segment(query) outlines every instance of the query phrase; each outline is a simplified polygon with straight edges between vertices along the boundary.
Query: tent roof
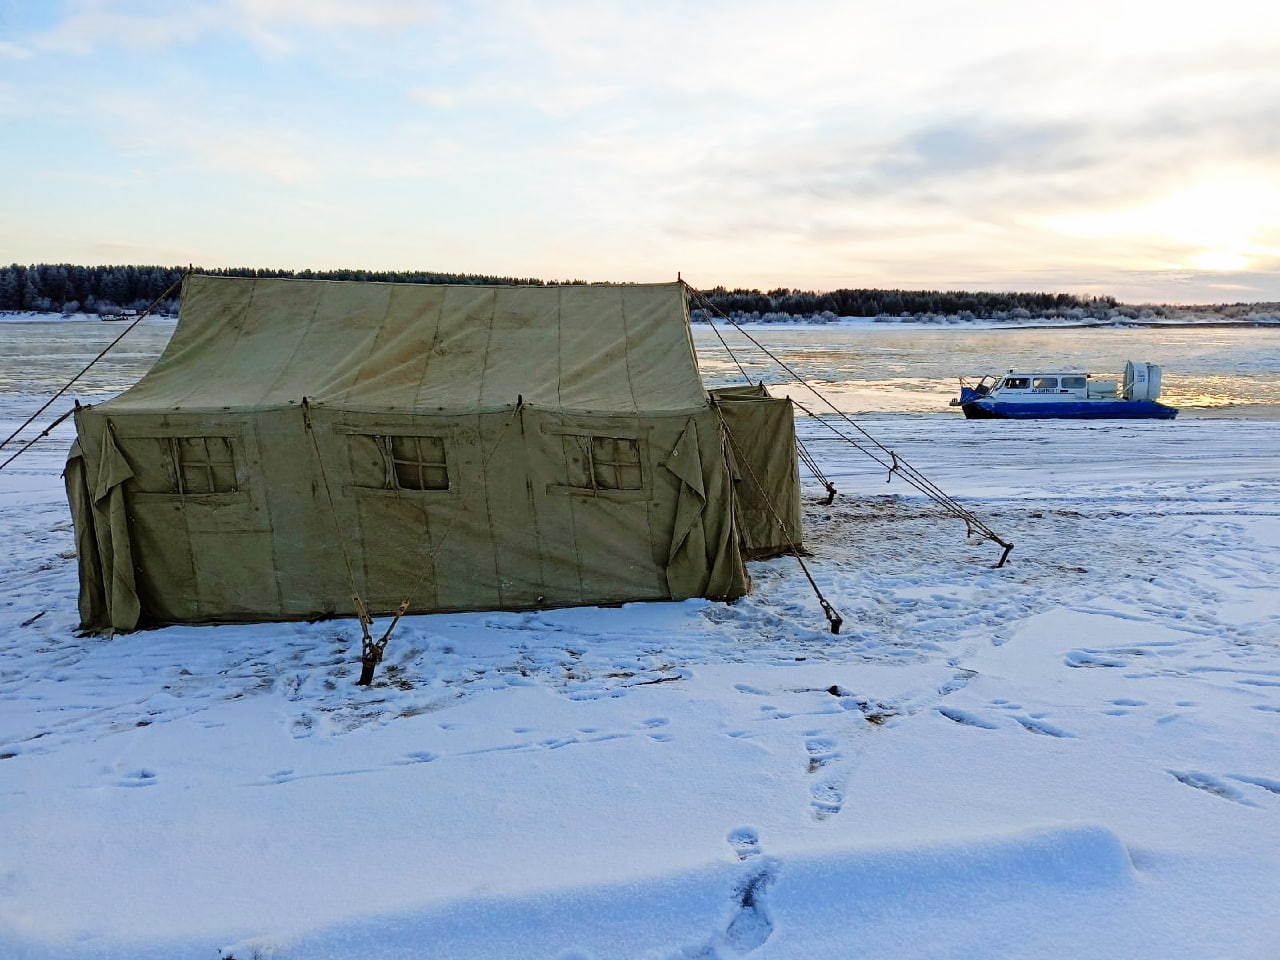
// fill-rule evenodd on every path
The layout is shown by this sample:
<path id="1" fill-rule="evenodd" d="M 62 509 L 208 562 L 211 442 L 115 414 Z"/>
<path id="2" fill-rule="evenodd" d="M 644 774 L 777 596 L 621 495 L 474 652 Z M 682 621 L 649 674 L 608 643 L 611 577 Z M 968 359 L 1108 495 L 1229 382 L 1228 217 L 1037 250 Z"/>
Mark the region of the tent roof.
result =
<path id="1" fill-rule="evenodd" d="M 191 276 L 184 283 L 179 321 L 170 343 L 151 370 L 131 389 L 104 405 L 112 411 L 263 409 L 309 400 L 359 409 L 460 412 L 498 409 L 514 404 L 519 395 L 530 405 L 569 411 L 620 413 L 689 411 L 707 404 L 690 335 L 684 289 L 681 284 L 516 286 L 442 285 Z"/>

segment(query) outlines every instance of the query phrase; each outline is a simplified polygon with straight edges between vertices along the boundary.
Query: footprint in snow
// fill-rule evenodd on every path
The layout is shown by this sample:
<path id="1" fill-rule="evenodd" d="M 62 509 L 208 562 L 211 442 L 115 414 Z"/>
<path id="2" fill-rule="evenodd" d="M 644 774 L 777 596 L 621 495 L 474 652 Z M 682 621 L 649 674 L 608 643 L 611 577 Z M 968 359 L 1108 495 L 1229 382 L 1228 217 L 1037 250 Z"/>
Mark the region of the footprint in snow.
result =
<path id="1" fill-rule="evenodd" d="M 952 677 L 938 688 L 938 692 L 940 696 L 948 696 L 962 689 L 968 685 L 972 679 L 978 675 L 976 671 L 969 669 L 961 669 Z"/>
<path id="2" fill-rule="evenodd" d="M 1128 662 L 1117 658 L 1104 656 L 1092 651 L 1074 650 L 1067 653 L 1064 659 L 1065 664 L 1069 667 L 1078 668 L 1118 668 L 1128 666 Z"/>
<path id="3" fill-rule="evenodd" d="M 847 778 L 838 768 L 843 766 L 842 758 L 834 741 L 811 732 L 806 736 L 805 747 L 807 755 L 807 773 L 811 775 L 828 768 L 828 772 L 810 786 L 810 805 L 814 818 L 820 821 L 828 819 L 839 813 L 843 807 L 844 791 Z"/>
<path id="4" fill-rule="evenodd" d="M 1218 797 L 1248 806 L 1257 806 L 1253 802 L 1244 796 L 1242 792 L 1215 776 L 1197 771 L 1184 771 L 1169 770 L 1170 775 L 1184 785 L 1197 789 Z"/>
<path id="5" fill-rule="evenodd" d="M 1037 717 L 1027 716 L 1015 716 L 1017 721 L 1023 728 L 1032 733 L 1062 739 L 1078 739 L 1075 735 L 1061 729 Z"/>
<path id="6" fill-rule="evenodd" d="M 1280 782 L 1274 779 L 1238 774 L 1228 774 L 1230 778 L 1237 781 L 1259 787 L 1273 794 L 1280 795 Z"/>
<path id="7" fill-rule="evenodd" d="M 732 914 L 722 932 L 713 933 L 707 940 L 686 947 L 673 956 L 671 960 L 723 960 L 752 953 L 765 943 L 772 934 L 774 926 L 766 906 L 766 890 L 776 878 L 777 865 L 773 858 L 762 857 L 757 832 L 751 827 L 740 827 L 730 832 L 726 838 L 739 862 L 746 864 L 747 871 L 735 885 L 729 898 Z"/>
<path id="8" fill-rule="evenodd" d="M 766 909 L 764 893 L 775 878 L 773 870 L 768 865 L 743 880 L 733 892 L 739 908 L 727 927 L 725 934 L 726 945 L 736 953 L 743 954 L 756 950 L 768 940 L 773 931 L 773 924 Z"/>
<path id="9" fill-rule="evenodd" d="M 674 739 L 673 734 L 660 728 L 666 727 L 670 722 L 668 718 L 664 717 L 654 717 L 644 721 L 643 726 L 649 731 L 648 735 L 650 739 L 656 742 L 669 742 Z"/>
<path id="10" fill-rule="evenodd" d="M 1139 708 L 1147 705 L 1146 701 L 1139 700 L 1128 698 L 1117 698 L 1107 702 L 1112 703 L 1112 708 L 1103 710 L 1102 713 L 1108 716 L 1126 716 L 1133 713 L 1133 708 Z"/>
<path id="11" fill-rule="evenodd" d="M 826 780 L 811 787 L 810 794 L 814 818 L 820 821 L 828 819 L 839 813 L 843 804 L 843 784 L 833 780 Z"/>
<path id="12" fill-rule="evenodd" d="M 973 713 L 955 708 L 949 707 L 940 707 L 936 710 L 944 717 L 960 725 L 992 730 L 997 729 L 997 725 Z"/>
<path id="13" fill-rule="evenodd" d="M 727 841 L 733 849 L 739 861 L 744 861 L 752 858 L 760 854 L 758 835 L 756 831 L 749 827 L 741 827 L 731 832 L 727 837 Z"/>
<path id="14" fill-rule="evenodd" d="M 314 734 L 315 730 L 315 718 L 307 713 L 302 713 L 289 721 L 289 731 L 292 737 L 299 739 L 308 737 Z"/>
<path id="15" fill-rule="evenodd" d="M 751 863 L 751 869 L 737 884 L 732 893 L 734 912 L 718 945 L 709 945 L 707 957 L 723 957 L 727 951 L 730 955 L 743 955 L 755 951 L 769 939 L 774 928 L 766 906 L 766 891 L 776 877 L 776 862 L 762 856 L 756 831 L 748 826 L 732 831 L 727 839 L 740 861 Z"/>
<path id="16" fill-rule="evenodd" d="M 574 744 L 582 742 L 578 737 L 570 736 L 565 737 L 551 737 L 538 741 L 538 745 L 547 749 L 559 749 Z"/>
<path id="17" fill-rule="evenodd" d="M 835 743 L 830 739 L 818 737 L 811 737 L 806 740 L 805 748 L 808 754 L 808 773 L 813 773 L 830 763 L 839 758 L 840 754 L 836 749 Z"/>

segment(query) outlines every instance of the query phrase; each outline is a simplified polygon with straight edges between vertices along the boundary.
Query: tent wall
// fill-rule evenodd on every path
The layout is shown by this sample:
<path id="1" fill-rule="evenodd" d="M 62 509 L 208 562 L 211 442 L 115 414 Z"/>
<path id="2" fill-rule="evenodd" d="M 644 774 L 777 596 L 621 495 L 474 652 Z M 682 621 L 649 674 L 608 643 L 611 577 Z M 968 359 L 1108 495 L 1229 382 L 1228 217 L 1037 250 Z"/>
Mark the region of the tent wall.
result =
<path id="1" fill-rule="evenodd" d="M 735 492 L 739 528 L 745 554 L 753 558 L 764 558 L 794 551 L 803 544 L 799 476 L 793 408 L 790 400 L 771 397 L 763 385 L 716 389 L 711 392 L 726 429 L 729 449 L 734 458 L 737 482 Z"/>
<path id="2" fill-rule="evenodd" d="M 208 412 L 111 412 L 109 405 L 77 411 L 78 444 L 68 465 L 67 480 L 80 549 L 82 622 L 87 627 L 125 629 L 148 623 L 277 620 L 353 614 L 352 583 L 372 612 L 386 615 L 408 596 L 412 611 L 520 608 L 704 596 L 731 600 L 749 589 L 734 520 L 733 491 L 721 422 L 712 409 L 667 416 L 569 414 L 530 407 L 468 414 L 365 412 L 318 405 L 305 412 L 300 404 L 272 410 Z"/>
<path id="3" fill-rule="evenodd" d="M 696 597 L 733 599 L 750 588 L 743 558 L 780 553 L 800 543 L 798 476 L 790 405 L 757 388 L 721 391 L 713 403 L 699 377 L 683 284 L 527 286 L 429 285 L 194 276 L 185 280 L 179 322 L 163 354 L 137 385 L 100 405 L 81 408 L 66 477 L 80 560 L 82 623 L 89 628 L 131 629 L 140 624 L 290 619 L 355 613 L 354 593 L 374 614 L 389 614 L 408 598 L 410 611 L 509 609 Z"/>

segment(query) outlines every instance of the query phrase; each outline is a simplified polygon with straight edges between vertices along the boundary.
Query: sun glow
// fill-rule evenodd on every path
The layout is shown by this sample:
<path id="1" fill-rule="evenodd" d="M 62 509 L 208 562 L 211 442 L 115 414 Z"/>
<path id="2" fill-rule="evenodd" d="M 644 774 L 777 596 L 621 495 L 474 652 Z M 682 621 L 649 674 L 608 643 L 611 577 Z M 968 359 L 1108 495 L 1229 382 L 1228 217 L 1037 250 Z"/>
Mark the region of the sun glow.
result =
<path id="1" fill-rule="evenodd" d="M 1247 254 L 1238 250 L 1216 249 L 1193 254 L 1188 257 L 1189 264 L 1195 269 L 1206 272 L 1240 272 L 1248 269 L 1254 264 L 1254 259 Z"/>
<path id="2" fill-rule="evenodd" d="M 1250 269 L 1257 261 L 1280 255 L 1280 184 L 1260 179 L 1235 179 L 1201 183 L 1187 190 L 1170 194 L 1145 205 L 1063 217 L 1050 221 L 1050 226 L 1068 235 L 1097 240 L 1134 240 L 1159 245 L 1182 266 L 1209 272 L 1234 272 Z"/>

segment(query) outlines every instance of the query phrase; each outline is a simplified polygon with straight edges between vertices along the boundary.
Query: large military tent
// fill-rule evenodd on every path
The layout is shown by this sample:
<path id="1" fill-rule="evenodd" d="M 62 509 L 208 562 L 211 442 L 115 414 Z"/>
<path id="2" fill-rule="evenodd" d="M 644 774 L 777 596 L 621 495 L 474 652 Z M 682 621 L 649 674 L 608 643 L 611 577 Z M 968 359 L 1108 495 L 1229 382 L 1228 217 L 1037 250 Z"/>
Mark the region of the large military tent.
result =
<path id="1" fill-rule="evenodd" d="M 734 599 L 750 589 L 744 558 L 792 549 L 800 540 L 797 462 L 790 404 L 757 388 L 707 392 L 698 373 L 684 284 L 527 286 L 431 285 L 190 276 L 184 281 L 179 322 L 165 351 L 140 382 L 110 401 L 80 408 L 65 478 L 76 529 L 83 627 L 122 630 L 162 623 L 273 620 L 354 614 L 360 601 L 374 614 L 392 612 L 406 599 L 411 612 L 521 608 L 696 597 Z"/>

